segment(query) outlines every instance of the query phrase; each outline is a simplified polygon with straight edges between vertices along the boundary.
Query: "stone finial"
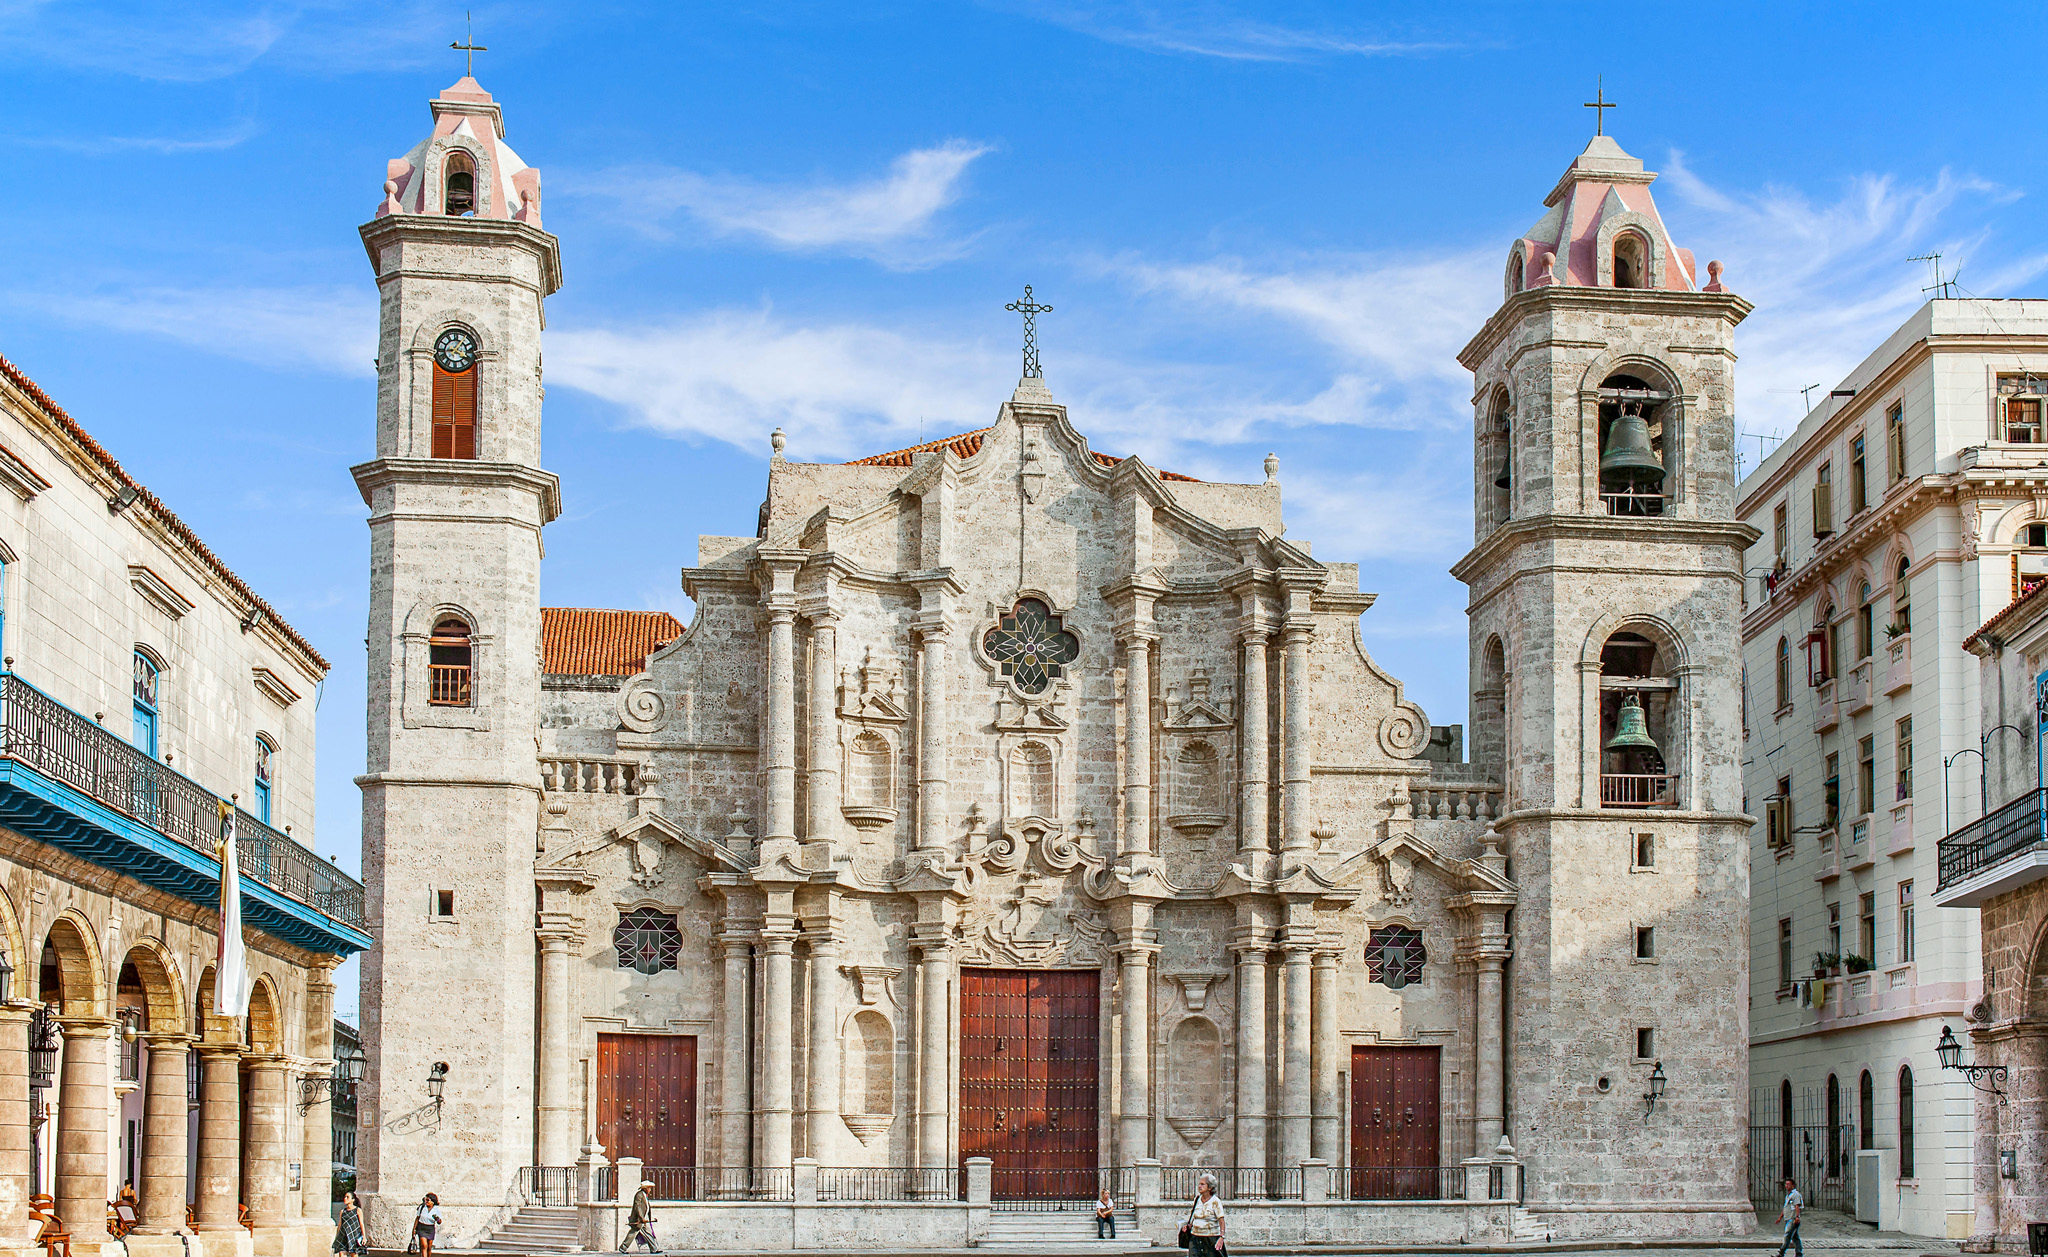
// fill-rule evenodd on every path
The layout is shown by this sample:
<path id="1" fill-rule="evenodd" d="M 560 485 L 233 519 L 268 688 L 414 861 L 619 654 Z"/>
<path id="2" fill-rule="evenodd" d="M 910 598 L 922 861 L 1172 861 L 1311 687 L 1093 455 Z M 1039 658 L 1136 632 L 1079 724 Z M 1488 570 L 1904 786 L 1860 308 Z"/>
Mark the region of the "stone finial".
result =
<path id="1" fill-rule="evenodd" d="M 1263 465 L 1265 476 L 1265 485 L 1277 485 L 1277 475 L 1280 464 L 1277 454 L 1268 452 L 1264 460 Z"/>
<path id="2" fill-rule="evenodd" d="M 779 427 L 772 432 L 770 440 L 773 460 L 782 461 L 787 443 L 787 438 L 783 430 Z"/>
<path id="3" fill-rule="evenodd" d="M 402 208 L 397 198 L 399 184 L 395 180 L 387 179 L 383 185 L 385 197 L 375 216 L 381 217 L 402 213 Z"/>
<path id="4" fill-rule="evenodd" d="M 1558 283 L 1556 272 L 1556 253 L 1547 249 L 1538 260 L 1535 277 L 1530 281 L 1530 287 L 1550 286 Z"/>
<path id="5" fill-rule="evenodd" d="M 1708 267 L 1709 282 L 1702 291 L 1711 292 L 1724 292 L 1728 290 L 1722 282 L 1723 264 L 1718 260 L 1709 260 Z"/>

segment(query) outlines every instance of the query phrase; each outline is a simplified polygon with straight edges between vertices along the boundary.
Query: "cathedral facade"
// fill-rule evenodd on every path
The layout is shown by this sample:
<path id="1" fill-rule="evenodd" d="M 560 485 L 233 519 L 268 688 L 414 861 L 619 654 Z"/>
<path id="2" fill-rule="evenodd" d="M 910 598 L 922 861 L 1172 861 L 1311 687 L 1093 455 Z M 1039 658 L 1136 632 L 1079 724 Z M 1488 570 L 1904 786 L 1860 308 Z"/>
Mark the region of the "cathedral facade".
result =
<path id="1" fill-rule="evenodd" d="M 1373 661 L 1359 572 L 1286 537 L 1275 459 L 1260 484 L 1207 483 L 1093 450 L 1032 365 L 985 429 L 852 463 L 796 462 L 775 434 L 765 502 L 751 535 L 705 537 L 680 579 L 697 606 L 688 627 L 654 614 L 540 608 L 541 531 L 560 511 L 560 485 L 539 464 L 541 303 L 561 282 L 556 241 L 540 227 L 540 178 L 505 146 L 499 106 L 469 78 L 434 100 L 435 133 L 389 167 L 384 204 L 362 233 L 383 295 L 377 458 L 354 471 L 371 510 L 370 735 L 363 864 L 379 945 L 364 962 L 361 1176 L 382 1241 L 399 1236 L 422 1192 L 438 1191 L 458 1246 L 506 1225 L 521 1205 L 615 1202 L 640 1174 L 657 1183 L 669 1244 L 735 1201 L 1075 1201 L 1105 1182 L 1142 1198 L 1191 1193 L 1193 1169 L 1222 1170 L 1233 1205 L 1496 1200 L 1552 1235 L 1745 1233 L 1746 827 L 1736 766 L 1739 555 L 1752 533 L 1732 520 L 1731 338 L 1747 303 L 1695 275 L 1658 220 L 1642 165 L 1602 138 L 1574 163 L 1511 261 L 1500 310 L 1474 338 L 1477 540 L 1455 572 L 1472 587 L 1473 760 Z"/>

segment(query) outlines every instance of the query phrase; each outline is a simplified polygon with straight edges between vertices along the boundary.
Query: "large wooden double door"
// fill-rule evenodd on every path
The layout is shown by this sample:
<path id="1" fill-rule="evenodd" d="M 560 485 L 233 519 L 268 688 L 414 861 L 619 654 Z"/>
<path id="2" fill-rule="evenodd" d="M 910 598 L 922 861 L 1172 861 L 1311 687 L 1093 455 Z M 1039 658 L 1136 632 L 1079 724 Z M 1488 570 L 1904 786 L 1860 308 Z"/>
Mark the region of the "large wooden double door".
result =
<path id="1" fill-rule="evenodd" d="M 987 1157 L 993 1162 L 993 1194 L 998 1199 L 1087 1199 L 1095 1196 L 1097 1180 L 1099 1059 L 1099 972 L 1095 970 L 1004 970 L 967 968 L 961 971 L 961 1069 L 959 1146 L 962 1158 Z"/>
<path id="2" fill-rule="evenodd" d="M 598 1039 L 598 1140 L 614 1160 L 624 1157 L 639 1158 L 648 1169 L 696 1166 L 697 1039 L 693 1036 L 646 1034 L 599 1034 Z M 675 1176 L 687 1187 L 691 1175 Z M 677 1191 L 676 1187 L 663 1183 L 664 1191 Z"/>
<path id="3" fill-rule="evenodd" d="M 1439 1193 L 1437 1174 L 1440 1152 L 1440 1049 L 1433 1047 L 1356 1047 L 1352 1051 L 1351 1195 L 1353 1199 L 1435 1199 Z"/>

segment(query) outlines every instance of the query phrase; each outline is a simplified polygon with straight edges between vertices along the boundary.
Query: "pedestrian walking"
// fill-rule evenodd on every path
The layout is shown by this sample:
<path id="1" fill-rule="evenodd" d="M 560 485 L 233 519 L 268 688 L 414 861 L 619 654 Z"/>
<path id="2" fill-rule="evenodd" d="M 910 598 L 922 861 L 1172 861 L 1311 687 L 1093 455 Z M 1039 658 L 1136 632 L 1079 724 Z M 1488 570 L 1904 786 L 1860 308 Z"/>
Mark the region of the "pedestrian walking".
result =
<path id="1" fill-rule="evenodd" d="M 1109 1189 L 1106 1185 L 1101 1188 L 1095 1210 L 1098 1239 L 1116 1239 L 1116 1233 L 1114 1212 L 1116 1207 Z"/>
<path id="2" fill-rule="evenodd" d="M 432 1257 L 437 1228 L 443 1222 L 437 1195 L 430 1192 L 425 1194 L 417 1211 L 413 1229 L 413 1243 L 408 1251 L 417 1251 L 424 1257 Z"/>
<path id="3" fill-rule="evenodd" d="M 1217 1181 L 1213 1175 L 1205 1172 L 1198 1177 L 1197 1196 L 1182 1227 L 1182 1244 L 1192 1257 L 1222 1257 L 1225 1253 L 1225 1214 L 1221 1201 L 1216 1195 Z"/>
<path id="4" fill-rule="evenodd" d="M 333 1254 L 346 1254 L 350 1257 L 367 1257 L 368 1248 L 364 1235 L 359 1205 L 354 1191 L 344 1191 L 342 1198 L 336 1233 L 330 1247 Z"/>
<path id="5" fill-rule="evenodd" d="M 1793 1178 L 1788 1177 L 1783 1181 L 1786 1193 L 1779 1218 L 1784 1228 L 1778 1255 L 1783 1257 L 1788 1247 L 1803 1257 L 1803 1243 L 1800 1237 L 1800 1222 L 1803 1209 L 1803 1199 Z"/>
<path id="6" fill-rule="evenodd" d="M 651 1193 L 655 1188 L 653 1181 L 643 1181 L 634 1195 L 628 1217 L 629 1233 L 618 1249 L 621 1253 L 628 1252 L 636 1240 L 642 1242 L 650 1253 L 660 1253 L 653 1231 L 653 1215 Z"/>

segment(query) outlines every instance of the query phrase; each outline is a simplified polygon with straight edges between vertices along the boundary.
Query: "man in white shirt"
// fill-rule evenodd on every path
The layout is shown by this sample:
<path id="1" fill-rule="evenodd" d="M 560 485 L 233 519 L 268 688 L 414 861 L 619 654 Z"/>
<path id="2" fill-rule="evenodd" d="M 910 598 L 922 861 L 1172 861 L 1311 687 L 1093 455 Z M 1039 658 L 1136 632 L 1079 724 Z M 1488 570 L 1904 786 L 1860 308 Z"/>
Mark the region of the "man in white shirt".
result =
<path id="1" fill-rule="evenodd" d="M 1780 1216 L 1784 1231 L 1777 1257 L 1783 1257 L 1788 1246 L 1803 1257 L 1803 1243 L 1800 1237 L 1800 1220 L 1803 1209 L 1803 1199 L 1792 1178 L 1788 1177 L 1783 1181 L 1786 1192 Z"/>

